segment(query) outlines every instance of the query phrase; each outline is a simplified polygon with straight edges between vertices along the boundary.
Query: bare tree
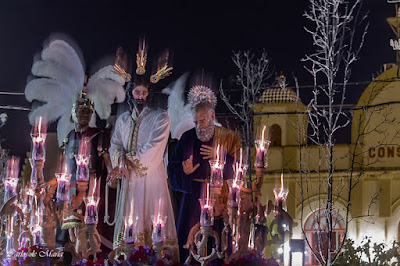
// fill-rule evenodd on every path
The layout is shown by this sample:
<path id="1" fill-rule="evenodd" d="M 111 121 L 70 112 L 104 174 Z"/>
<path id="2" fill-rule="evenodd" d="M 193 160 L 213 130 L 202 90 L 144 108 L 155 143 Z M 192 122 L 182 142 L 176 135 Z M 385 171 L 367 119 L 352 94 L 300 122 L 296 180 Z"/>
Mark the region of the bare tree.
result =
<path id="1" fill-rule="evenodd" d="M 307 177 L 309 173 L 304 164 L 305 156 L 300 154 L 300 182 L 302 211 L 305 207 L 304 202 L 306 193 L 310 190 L 317 190 L 318 206 L 309 207 L 323 210 L 314 213 L 314 218 L 317 222 L 318 240 L 318 245 L 313 247 L 307 239 L 307 242 L 316 260 L 323 265 L 332 265 L 342 246 L 336 247 L 336 252 L 331 252 L 334 248 L 333 241 L 335 241 L 333 233 L 337 221 L 333 218 L 337 215 L 333 206 L 338 197 L 346 190 L 348 191 L 348 200 L 346 208 L 346 231 L 343 238 L 346 238 L 351 195 L 355 183 L 352 179 L 353 167 L 349 168 L 350 172 L 335 173 L 335 160 L 337 160 L 334 155 L 335 133 L 349 125 L 351 121 L 351 117 L 344 107 L 351 71 L 351 67 L 358 58 L 359 51 L 363 45 L 368 26 L 365 22 L 366 15 L 362 15 L 360 11 L 362 0 L 350 2 L 342 0 L 310 0 L 309 10 L 305 12 L 305 17 L 311 21 L 313 26 L 305 29 L 312 37 L 316 51 L 302 59 L 308 64 L 306 68 L 313 78 L 314 82 L 313 96 L 308 106 L 308 115 L 310 132 L 309 139 L 318 149 L 316 154 L 318 166 L 316 170 L 317 182 L 312 188 Z M 349 176 L 349 180 L 337 184 L 334 178 L 338 176 Z M 300 147 L 300 153 L 305 150 Z"/>
<path id="2" fill-rule="evenodd" d="M 221 82 L 219 91 L 222 99 L 225 103 L 230 111 L 239 119 L 242 125 L 243 140 L 245 144 L 245 153 L 247 160 L 249 177 L 250 177 L 249 183 L 253 181 L 251 176 L 252 170 L 250 151 L 251 146 L 254 144 L 254 111 L 253 109 L 256 103 L 261 90 L 266 88 L 267 81 L 271 76 L 272 72 L 271 72 L 269 59 L 266 51 L 264 51 L 259 58 L 256 58 L 254 54 L 249 51 L 242 52 L 241 50 L 237 52 L 233 52 L 232 60 L 238 69 L 238 73 L 236 77 L 237 82 L 242 91 L 241 96 L 241 100 L 235 104 L 230 102 L 230 96 L 226 94 Z"/>

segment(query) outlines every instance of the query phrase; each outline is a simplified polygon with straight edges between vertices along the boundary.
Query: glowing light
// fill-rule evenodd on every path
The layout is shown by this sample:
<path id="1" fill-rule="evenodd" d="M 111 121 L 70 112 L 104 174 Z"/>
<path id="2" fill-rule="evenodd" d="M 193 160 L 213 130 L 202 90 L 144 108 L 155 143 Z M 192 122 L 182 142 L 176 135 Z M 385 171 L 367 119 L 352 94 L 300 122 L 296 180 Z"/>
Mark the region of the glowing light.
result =
<path id="1" fill-rule="evenodd" d="M 207 183 L 206 194 L 206 206 L 204 207 L 209 207 L 209 183 Z"/>
<path id="2" fill-rule="evenodd" d="M 261 138 L 261 142 L 259 143 L 260 145 L 259 147 L 261 151 L 264 151 L 265 150 L 264 141 L 265 143 L 264 138 L 264 134 L 266 127 L 267 126 L 264 126 L 262 132 Z"/>

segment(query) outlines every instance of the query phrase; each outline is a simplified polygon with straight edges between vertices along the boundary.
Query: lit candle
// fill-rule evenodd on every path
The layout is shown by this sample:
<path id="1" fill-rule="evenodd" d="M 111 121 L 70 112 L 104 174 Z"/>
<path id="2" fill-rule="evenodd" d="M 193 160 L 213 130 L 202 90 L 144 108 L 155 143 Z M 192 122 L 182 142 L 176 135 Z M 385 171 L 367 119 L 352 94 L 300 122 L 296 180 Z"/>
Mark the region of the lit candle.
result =
<path id="1" fill-rule="evenodd" d="M 274 189 L 275 201 L 275 205 L 278 206 L 283 209 L 287 209 L 286 208 L 284 205 L 285 202 L 289 191 L 287 188 L 284 188 L 283 183 L 283 172 L 281 175 L 281 186 L 280 188 L 276 188 Z"/>
<path id="2" fill-rule="evenodd" d="M 88 182 L 89 180 L 89 165 L 90 155 L 78 154 L 79 155 L 75 155 L 77 169 L 76 167 L 76 178 L 78 182 Z"/>
<path id="3" fill-rule="evenodd" d="M 265 158 L 266 149 L 265 144 L 269 145 L 269 141 L 265 141 L 264 138 L 264 134 L 266 127 L 267 126 L 264 126 L 262 131 L 261 140 L 257 140 L 256 143 L 256 157 L 255 166 L 258 168 L 263 168 L 265 167 L 264 156 Z"/>
<path id="4" fill-rule="evenodd" d="M 245 173 L 247 169 L 247 165 L 243 164 L 243 152 L 241 147 L 240 151 L 240 155 L 239 162 L 234 162 L 233 167 L 235 178 L 232 180 L 228 180 L 228 185 L 230 189 L 230 195 L 228 199 L 229 206 L 232 207 L 237 208 L 239 204 L 240 198 L 240 190 L 242 186 L 244 181 L 243 181 Z"/>
<path id="5" fill-rule="evenodd" d="M 162 217 L 159 213 L 157 216 L 152 216 L 153 225 L 153 229 L 152 238 L 153 243 L 163 243 L 165 240 L 165 225 L 167 217 L 167 216 Z"/>
<path id="6" fill-rule="evenodd" d="M 36 128 L 36 125 L 35 128 L 35 132 L 31 135 L 33 143 L 32 159 L 36 161 L 41 161 L 45 160 L 45 150 L 44 145 L 46 137 L 46 134 L 42 132 L 42 117 L 39 117 L 39 121 Z"/>
<path id="7" fill-rule="evenodd" d="M 210 191 L 209 183 L 207 183 L 206 192 L 206 198 L 204 199 L 199 199 L 201 207 L 200 224 L 202 226 L 212 226 L 214 221 L 213 212 L 213 208 L 212 201 L 210 198 L 210 194 L 209 189 Z"/>
<path id="8" fill-rule="evenodd" d="M 240 198 L 240 190 L 243 184 L 243 180 L 239 180 L 237 179 L 238 175 L 237 173 L 236 176 L 234 180 L 228 180 L 228 185 L 230 189 L 230 195 L 228 199 L 228 203 L 230 207 L 236 208 L 239 206 Z"/>
<path id="9" fill-rule="evenodd" d="M 224 161 L 220 159 L 220 146 L 218 143 L 216 153 L 217 157 L 216 160 L 209 160 L 209 161 L 211 168 L 211 172 L 210 183 L 211 183 L 213 187 L 221 187 L 223 183 L 223 175 Z"/>
<path id="10" fill-rule="evenodd" d="M 94 182 L 94 185 L 92 194 L 93 195 L 89 197 L 85 197 L 86 209 L 85 215 L 84 220 L 85 218 L 85 224 L 89 225 L 90 224 L 97 224 L 98 222 L 98 213 L 97 208 L 100 198 L 94 196 L 94 192 L 96 187 L 96 178 Z"/>
<path id="11" fill-rule="evenodd" d="M 68 188 L 71 176 L 71 174 L 68 174 L 67 171 L 67 165 L 65 164 L 64 172 L 62 173 L 56 173 L 55 175 L 57 179 L 58 184 L 57 189 L 57 194 L 56 196 L 58 201 L 65 201 L 69 199 L 69 192 Z"/>
<path id="12" fill-rule="evenodd" d="M 239 187 L 235 184 L 232 188 L 231 192 L 232 194 L 232 204 L 233 206 L 231 207 L 238 207 L 238 201 Z"/>
<path id="13" fill-rule="evenodd" d="M 32 205 L 33 198 L 34 194 L 34 190 L 31 185 L 31 187 L 29 188 L 27 188 L 23 191 L 25 192 L 24 197 L 23 208 L 23 212 L 30 212 Z"/>
<path id="14" fill-rule="evenodd" d="M 130 212 L 129 210 L 130 214 L 129 216 L 125 218 L 125 229 L 124 236 L 126 245 L 127 244 L 134 244 L 137 240 L 137 227 L 138 217 L 133 215 L 134 211 L 134 203 L 135 202 L 131 201 Z"/>
<path id="15" fill-rule="evenodd" d="M 7 201 L 14 196 L 17 195 L 17 190 L 18 178 L 8 178 L 10 179 L 5 179 L 5 191 L 4 198 L 5 202 Z"/>
<path id="16" fill-rule="evenodd" d="M 19 173 L 19 157 L 12 156 L 11 159 L 7 160 L 7 162 L 6 177 L 4 181 L 5 189 L 4 200 L 6 201 L 17 194 L 17 187 L 19 179 L 18 177 Z"/>
<path id="17" fill-rule="evenodd" d="M 136 229 L 138 217 L 133 218 L 130 215 L 125 224 L 125 234 L 124 232 L 125 243 L 129 244 L 133 244 L 136 242 L 137 238 L 137 231 Z"/>

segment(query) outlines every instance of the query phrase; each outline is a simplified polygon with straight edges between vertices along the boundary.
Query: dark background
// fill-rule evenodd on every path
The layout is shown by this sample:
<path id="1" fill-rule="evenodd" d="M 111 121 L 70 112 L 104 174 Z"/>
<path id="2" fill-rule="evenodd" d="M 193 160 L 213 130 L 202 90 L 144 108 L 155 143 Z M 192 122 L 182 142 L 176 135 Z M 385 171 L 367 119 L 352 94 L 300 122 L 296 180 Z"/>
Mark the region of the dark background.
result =
<path id="1" fill-rule="evenodd" d="M 174 73 L 167 81 L 173 81 L 186 71 L 205 69 L 214 74 L 216 81 L 221 78 L 228 79 L 236 74 L 236 69 L 231 60 L 232 50 L 251 50 L 259 55 L 264 48 L 268 51 L 276 72 L 283 71 L 288 77 L 289 85 L 293 85 L 292 79 L 293 73 L 298 79 L 302 88 L 300 92 L 303 102 L 307 103 L 311 82 L 310 75 L 304 70 L 301 58 L 313 49 L 310 36 L 302 28 L 308 23 L 303 14 L 308 5 L 306 0 L 294 0 L 227 1 L 223 0 L 205 1 L 30 1 L 1 1 L 0 6 L 0 91 L 23 92 L 29 75 L 34 55 L 41 51 L 43 43 L 54 31 L 68 34 L 81 47 L 88 72 L 93 64 L 106 55 L 114 54 L 116 49 L 120 45 L 128 48 L 132 53 L 136 52 L 139 37 L 144 34 L 150 45 L 149 55 L 153 55 L 165 48 L 170 48 L 174 54 Z M 385 18 L 396 15 L 394 5 L 382 0 L 366 0 L 363 7 L 365 11 L 369 11 L 370 26 L 360 60 L 353 67 L 352 81 L 370 81 L 375 74 L 381 71 L 383 63 L 394 63 L 395 55 L 388 43 L 394 36 Z M 22 156 L 30 149 L 30 126 L 27 119 L 28 111 L 0 110 L 7 113 L 9 117 L 7 123 L 0 131 L 4 147 L 10 149 L 10 153 Z M 24 96 L 12 96 L 0 95 L 0 105 L 14 105 L 30 107 Z M 348 97 L 348 102 L 355 103 L 367 85 L 351 86 Z M 220 106 L 218 111 L 224 113 L 225 109 Z"/>

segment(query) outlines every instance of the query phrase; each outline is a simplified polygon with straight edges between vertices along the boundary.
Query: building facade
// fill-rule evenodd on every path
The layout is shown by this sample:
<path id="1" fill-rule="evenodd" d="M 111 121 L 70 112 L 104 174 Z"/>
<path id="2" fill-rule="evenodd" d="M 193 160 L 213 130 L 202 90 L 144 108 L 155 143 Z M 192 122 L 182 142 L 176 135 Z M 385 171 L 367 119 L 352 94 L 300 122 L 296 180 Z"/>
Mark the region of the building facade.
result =
<path id="1" fill-rule="evenodd" d="M 336 143 L 333 148 L 333 208 L 334 212 L 333 223 L 334 231 L 333 252 L 340 243 L 347 229 L 347 237 L 353 239 L 358 246 L 365 237 L 370 237 L 373 242 L 389 244 L 392 240 L 399 240 L 400 216 L 400 148 L 400 70 L 398 65 L 391 65 L 365 89 L 356 106 L 351 108 L 348 112 L 350 118 L 351 140 L 344 144 Z M 293 231 L 292 239 L 305 239 L 304 232 L 312 247 L 318 245 L 318 240 L 324 240 L 327 236 L 315 229 L 326 226 L 325 213 L 327 192 L 327 157 L 329 153 L 326 147 L 311 144 L 307 137 L 309 124 L 307 109 L 291 88 L 280 87 L 265 89 L 255 109 L 257 115 L 255 119 L 256 131 L 262 124 L 268 128 L 271 144 L 268 154 L 268 166 L 264 175 L 262 190 L 262 205 L 274 198 L 273 189 L 281 186 L 281 172 L 284 176 L 282 185 L 290 190 L 287 199 L 287 211 L 297 224 Z M 316 262 L 306 251 L 305 260 L 306 265 L 311 265 Z"/>

